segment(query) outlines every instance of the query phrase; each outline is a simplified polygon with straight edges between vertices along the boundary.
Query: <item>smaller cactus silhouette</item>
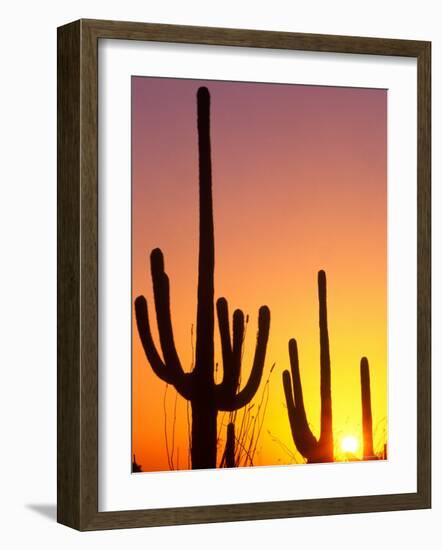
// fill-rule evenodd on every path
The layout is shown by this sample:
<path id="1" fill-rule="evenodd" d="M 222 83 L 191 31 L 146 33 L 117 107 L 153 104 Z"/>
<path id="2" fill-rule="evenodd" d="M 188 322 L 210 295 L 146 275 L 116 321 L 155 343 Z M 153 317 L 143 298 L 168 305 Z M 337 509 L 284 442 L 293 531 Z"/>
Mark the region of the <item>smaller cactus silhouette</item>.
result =
<path id="1" fill-rule="evenodd" d="M 363 460 L 372 460 L 377 458 L 375 455 L 373 445 L 373 436 L 372 413 L 371 398 L 370 377 L 369 364 L 367 358 L 363 357 L 360 363 L 361 396 L 362 412 L 363 442 Z"/>
<path id="2" fill-rule="evenodd" d="M 307 420 L 303 397 L 303 393 L 299 369 L 299 364 L 297 344 L 295 339 L 289 340 L 289 353 L 291 369 L 291 376 L 288 370 L 283 371 L 283 382 L 293 440 L 298 450 L 308 463 L 334 462 L 333 445 L 333 435 L 330 358 L 327 319 L 326 286 L 326 273 L 321 270 L 318 275 L 319 322 L 320 336 L 320 385 L 321 407 L 320 435 L 319 440 L 314 436 Z"/>

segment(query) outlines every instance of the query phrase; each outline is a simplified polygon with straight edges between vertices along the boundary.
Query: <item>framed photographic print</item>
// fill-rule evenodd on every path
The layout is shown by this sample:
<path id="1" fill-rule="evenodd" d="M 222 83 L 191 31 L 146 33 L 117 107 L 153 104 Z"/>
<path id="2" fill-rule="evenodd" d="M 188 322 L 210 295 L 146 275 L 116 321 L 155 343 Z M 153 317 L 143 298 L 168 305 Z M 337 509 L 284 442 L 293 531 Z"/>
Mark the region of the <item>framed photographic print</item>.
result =
<path id="1" fill-rule="evenodd" d="M 58 521 L 80 530 L 88 530 L 427 508 L 431 506 L 430 331 L 430 42 L 88 20 L 80 20 L 58 29 Z"/>

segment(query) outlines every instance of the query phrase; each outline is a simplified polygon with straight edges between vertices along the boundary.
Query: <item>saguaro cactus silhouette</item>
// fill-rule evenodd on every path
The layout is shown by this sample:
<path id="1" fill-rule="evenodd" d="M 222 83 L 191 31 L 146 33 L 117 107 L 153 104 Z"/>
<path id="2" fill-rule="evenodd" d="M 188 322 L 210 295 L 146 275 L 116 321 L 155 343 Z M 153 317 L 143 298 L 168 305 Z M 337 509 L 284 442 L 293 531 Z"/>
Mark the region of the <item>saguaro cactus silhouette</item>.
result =
<path id="1" fill-rule="evenodd" d="M 360 363 L 361 394 L 362 412 L 363 442 L 363 456 L 364 460 L 371 460 L 377 458 L 374 453 L 373 442 L 372 412 L 371 399 L 370 377 L 369 364 L 367 358 L 363 357 Z"/>
<path id="2" fill-rule="evenodd" d="M 320 340 L 320 385 L 321 407 L 320 436 L 317 440 L 311 430 L 307 420 L 303 397 L 303 393 L 299 369 L 299 364 L 297 344 L 295 339 L 289 340 L 289 353 L 291 369 L 291 375 L 286 369 L 283 373 L 283 383 L 287 405 L 290 425 L 294 442 L 298 450 L 306 459 L 308 463 L 329 462 L 334 461 L 333 446 L 333 434 L 330 359 L 327 318 L 326 287 L 326 275 L 324 271 L 318 271 L 318 278 L 319 318 Z"/>
<path id="3" fill-rule="evenodd" d="M 243 388 L 239 390 L 242 350 L 244 335 L 244 313 L 238 309 L 233 313 L 233 334 L 230 338 L 228 305 L 225 298 L 220 298 L 216 304 L 222 351 L 224 375 L 220 384 L 215 383 L 214 372 L 214 236 L 210 131 L 210 95 L 207 88 L 200 87 L 197 94 L 197 116 L 199 159 L 199 249 L 195 365 L 192 372 L 184 372 L 175 347 L 171 318 L 169 294 L 169 280 L 164 268 L 163 254 L 159 248 L 151 252 L 151 271 L 159 336 L 163 358 L 158 352 L 152 338 L 149 321 L 147 301 L 143 295 L 135 299 L 135 312 L 139 335 L 147 358 L 155 374 L 166 383 L 173 385 L 178 392 L 191 403 L 192 418 L 191 439 L 191 460 L 193 469 L 216 468 L 217 440 L 217 415 L 219 411 L 233 411 L 243 407 L 253 398 L 260 384 L 264 365 L 270 324 L 270 310 L 265 306 L 260 307 L 256 348 L 249 379 Z"/>

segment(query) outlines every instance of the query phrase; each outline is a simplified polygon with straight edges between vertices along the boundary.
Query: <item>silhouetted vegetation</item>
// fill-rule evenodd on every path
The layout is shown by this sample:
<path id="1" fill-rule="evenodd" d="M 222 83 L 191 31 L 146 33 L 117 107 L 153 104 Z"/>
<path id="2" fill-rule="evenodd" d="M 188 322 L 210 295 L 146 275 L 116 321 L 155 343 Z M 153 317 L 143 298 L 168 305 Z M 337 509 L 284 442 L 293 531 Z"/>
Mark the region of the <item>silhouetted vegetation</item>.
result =
<path id="1" fill-rule="evenodd" d="M 373 445 L 373 433 L 372 410 L 371 399 L 370 376 L 369 366 L 367 358 L 363 357 L 360 363 L 361 396 L 362 412 L 363 444 L 363 456 L 364 460 L 370 460 L 376 458 Z"/>
<path id="2" fill-rule="evenodd" d="M 217 451 L 217 417 L 219 411 L 235 411 L 247 405 L 254 397 L 260 384 L 264 366 L 270 323 L 270 312 L 267 306 L 262 306 L 259 311 L 256 348 L 249 379 L 243 388 L 239 391 L 244 335 L 244 313 L 238 309 L 234 311 L 232 321 L 232 338 L 230 334 L 228 304 L 225 298 L 218 299 L 216 306 L 222 348 L 223 380 L 217 384 L 214 378 L 214 267 L 215 250 L 214 243 L 210 131 L 210 95 L 207 88 L 201 87 L 197 94 L 197 116 L 199 159 L 199 247 L 195 365 L 191 372 L 184 372 L 175 347 L 171 319 L 168 276 L 165 271 L 163 253 L 159 248 L 151 252 L 151 270 L 155 306 L 162 357 L 158 352 L 152 338 L 148 314 L 148 305 L 144 296 L 139 296 L 135 301 L 135 312 L 139 335 L 147 358 L 155 374 L 163 381 L 174 386 L 177 392 L 190 402 L 192 414 L 191 439 L 191 461 L 193 469 L 215 468 Z M 233 435 L 228 436 L 229 456 L 231 461 L 231 448 L 234 444 L 234 428 Z"/>
<path id="3" fill-rule="evenodd" d="M 142 468 L 142 466 L 136 462 L 136 458 L 134 453 L 132 463 L 132 472 L 134 473 L 138 473 L 143 471 Z"/>
<path id="4" fill-rule="evenodd" d="M 332 410 L 331 383 L 330 358 L 327 319 L 326 286 L 326 275 L 324 271 L 319 271 L 318 279 L 319 318 L 320 340 L 320 391 L 321 405 L 320 436 L 317 440 L 311 430 L 307 419 L 304 405 L 302 385 L 300 376 L 297 343 L 295 339 L 289 340 L 289 353 L 291 369 L 291 377 L 289 371 L 283 371 L 283 382 L 293 440 L 299 452 L 309 463 L 330 462 L 334 460 L 333 449 L 333 433 Z"/>

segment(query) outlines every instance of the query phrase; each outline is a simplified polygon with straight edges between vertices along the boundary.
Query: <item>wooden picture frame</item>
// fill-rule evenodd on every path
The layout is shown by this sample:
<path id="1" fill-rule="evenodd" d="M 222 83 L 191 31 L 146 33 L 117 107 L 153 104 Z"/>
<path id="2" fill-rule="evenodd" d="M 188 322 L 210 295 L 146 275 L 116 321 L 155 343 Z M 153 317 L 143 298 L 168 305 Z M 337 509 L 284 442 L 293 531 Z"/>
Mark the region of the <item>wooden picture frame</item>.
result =
<path id="1" fill-rule="evenodd" d="M 430 329 L 431 301 L 430 258 L 431 80 L 431 46 L 430 42 L 401 40 L 183 26 L 95 20 L 80 20 L 58 28 L 58 388 L 58 473 L 57 515 L 60 523 L 83 531 L 92 530 L 246 520 L 427 508 L 431 507 L 431 418 Z M 98 167 L 97 163 L 98 151 L 98 43 L 100 39 L 131 40 L 309 51 L 413 57 L 417 59 L 418 83 L 418 192 L 417 201 L 418 213 L 417 257 L 418 273 L 417 366 L 417 493 L 412 493 L 190 507 L 107 512 L 98 512 Z"/>

